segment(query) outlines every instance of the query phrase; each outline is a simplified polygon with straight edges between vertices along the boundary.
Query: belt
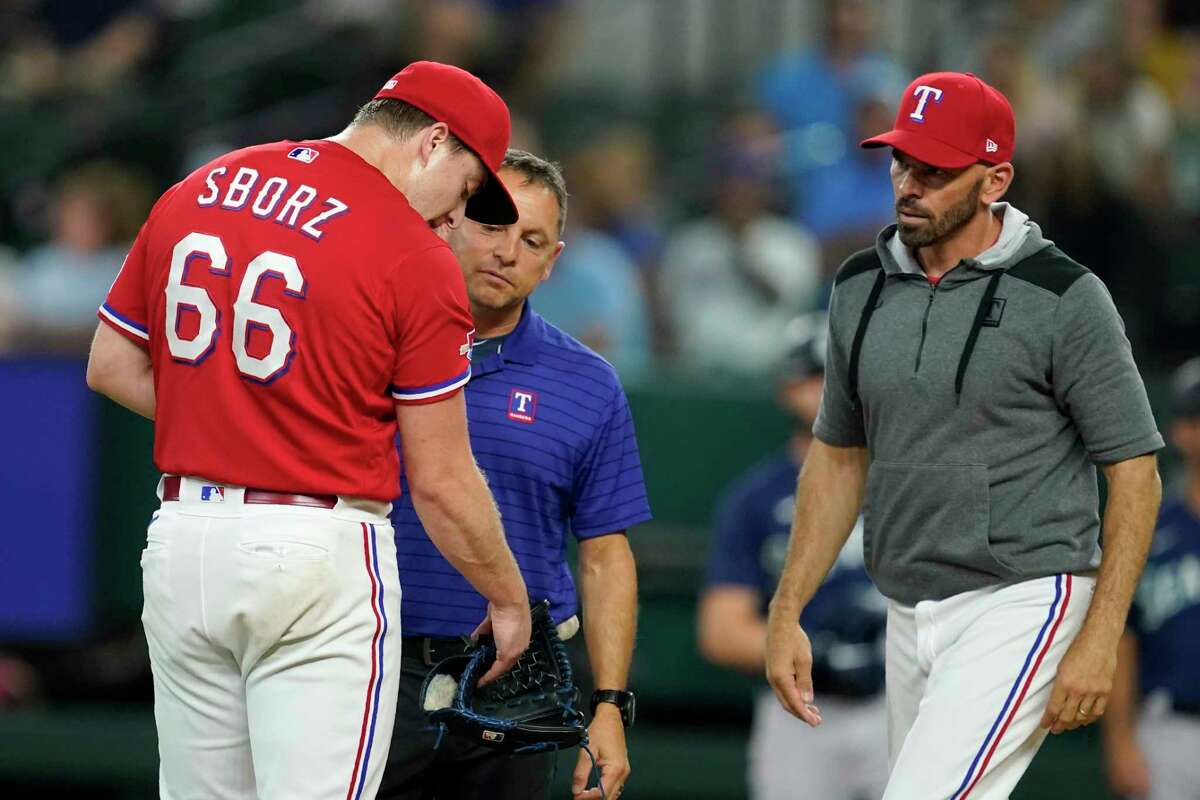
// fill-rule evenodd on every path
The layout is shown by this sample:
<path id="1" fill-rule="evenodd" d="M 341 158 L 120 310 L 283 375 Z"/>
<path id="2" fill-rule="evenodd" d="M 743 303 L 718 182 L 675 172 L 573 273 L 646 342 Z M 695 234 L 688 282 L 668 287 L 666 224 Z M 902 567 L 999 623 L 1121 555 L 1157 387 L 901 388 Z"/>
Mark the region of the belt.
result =
<path id="1" fill-rule="evenodd" d="M 251 488 L 245 488 L 242 503 L 249 504 L 284 505 L 333 509 L 339 500 L 335 495 L 311 495 L 287 493 Z M 163 501 L 178 501 L 180 497 L 181 477 L 170 475 L 163 478 Z"/>
<path id="2" fill-rule="evenodd" d="M 401 652 L 402 658 L 417 661 L 426 666 L 433 666 L 448 657 L 464 653 L 469 648 L 469 643 L 462 638 L 408 637 L 402 637 Z"/>

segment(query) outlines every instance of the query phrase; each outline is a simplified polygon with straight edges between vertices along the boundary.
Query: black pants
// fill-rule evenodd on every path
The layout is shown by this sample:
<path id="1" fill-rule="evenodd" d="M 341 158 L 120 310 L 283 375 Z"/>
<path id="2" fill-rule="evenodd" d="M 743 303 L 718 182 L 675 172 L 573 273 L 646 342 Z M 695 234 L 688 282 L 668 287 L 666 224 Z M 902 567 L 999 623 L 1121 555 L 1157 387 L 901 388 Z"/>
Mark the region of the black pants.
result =
<path id="1" fill-rule="evenodd" d="M 506 755 L 450 735 L 444 736 L 439 748 L 433 749 L 438 735 L 419 706 L 419 691 L 429 668 L 421 661 L 405 657 L 402 661 L 399 697 L 390 751 L 378 796 L 379 800 L 543 800 L 549 796 L 555 754 Z"/>

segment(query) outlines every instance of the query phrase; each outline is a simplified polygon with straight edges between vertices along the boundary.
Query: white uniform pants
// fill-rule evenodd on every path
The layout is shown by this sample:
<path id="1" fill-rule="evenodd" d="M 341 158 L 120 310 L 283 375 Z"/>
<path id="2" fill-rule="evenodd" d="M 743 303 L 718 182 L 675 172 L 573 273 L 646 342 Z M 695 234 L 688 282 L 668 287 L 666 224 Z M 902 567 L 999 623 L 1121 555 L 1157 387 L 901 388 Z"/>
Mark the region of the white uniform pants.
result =
<path id="1" fill-rule="evenodd" d="M 164 502 L 152 521 L 143 555 L 144 623 L 153 670 L 160 757 L 160 793 L 167 800 L 368 800 L 375 797 L 390 742 L 398 685 L 400 654 L 400 591 L 393 536 L 386 503 L 342 499 L 334 509 L 242 504 L 242 489 L 184 477 L 178 502 Z"/>
<path id="2" fill-rule="evenodd" d="M 1200 800 L 1200 717 L 1173 712 L 1169 706 L 1169 698 L 1152 694 L 1144 704 L 1138 721 L 1138 739 L 1147 761 L 1150 774 L 1151 789 L 1145 800 Z"/>
<path id="3" fill-rule="evenodd" d="M 1048 733 L 1037 726 L 1048 703 L 1058 665 L 1083 624 L 1096 580 L 1091 576 L 1058 575 L 959 594 L 939 601 L 924 601 L 912 607 L 889 603 L 886 656 L 890 769 L 884 800 L 1007 800 Z"/>
<path id="4" fill-rule="evenodd" d="M 883 696 L 854 700 L 818 695 L 816 699 L 824 720 L 819 728 L 813 729 L 786 711 L 771 692 L 764 692 L 757 700 L 749 749 L 749 774 L 752 800 L 877 800 L 882 794 L 887 777 L 886 707 Z"/>

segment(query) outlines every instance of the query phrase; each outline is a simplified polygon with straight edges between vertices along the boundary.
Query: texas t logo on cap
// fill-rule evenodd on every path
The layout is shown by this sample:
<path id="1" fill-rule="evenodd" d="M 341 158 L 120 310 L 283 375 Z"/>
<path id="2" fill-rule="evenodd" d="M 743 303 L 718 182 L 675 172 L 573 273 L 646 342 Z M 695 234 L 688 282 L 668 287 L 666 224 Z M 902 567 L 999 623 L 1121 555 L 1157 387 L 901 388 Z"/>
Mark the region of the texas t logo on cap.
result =
<path id="1" fill-rule="evenodd" d="M 1015 121 L 1011 106 L 1002 93 L 971 73 L 939 72 L 920 76 L 907 87 L 900 103 L 892 130 L 865 140 L 860 145 L 865 148 L 889 146 L 931 166 L 949 169 L 963 168 L 979 162 L 995 164 L 1011 161 L 1015 142 Z"/>
<path id="2" fill-rule="evenodd" d="M 908 117 L 917 122 L 924 122 L 924 110 L 927 102 L 932 95 L 936 102 L 940 102 L 942 98 L 943 92 L 940 88 L 924 85 L 918 85 L 914 91 L 914 93 L 919 99 L 915 110 Z"/>

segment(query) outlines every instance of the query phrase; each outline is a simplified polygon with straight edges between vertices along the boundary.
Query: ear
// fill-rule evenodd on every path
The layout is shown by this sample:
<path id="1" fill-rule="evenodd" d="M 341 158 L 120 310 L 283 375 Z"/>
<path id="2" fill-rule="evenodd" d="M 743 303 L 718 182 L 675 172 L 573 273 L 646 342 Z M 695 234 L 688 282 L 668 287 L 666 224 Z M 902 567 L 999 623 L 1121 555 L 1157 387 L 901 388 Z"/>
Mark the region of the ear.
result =
<path id="1" fill-rule="evenodd" d="M 565 242 L 559 241 L 556 245 L 554 250 L 543 269 L 539 282 L 540 283 L 548 279 L 552 273 L 558 258 L 565 246 Z"/>
<path id="2" fill-rule="evenodd" d="M 1005 195 L 1012 183 L 1014 176 L 1014 167 L 1009 161 L 987 168 L 985 178 L 984 186 L 980 196 L 981 201 L 990 204 L 998 201 Z"/>
<path id="3" fill-rule="evenodd" d="M 437 122 L 423 130 L 421 135 L 419 153 L 423 165 L 427 165 L 431 159 L 435 150 L 445 145 L 451 135 L 448 126 L 442 122 Z"/>

